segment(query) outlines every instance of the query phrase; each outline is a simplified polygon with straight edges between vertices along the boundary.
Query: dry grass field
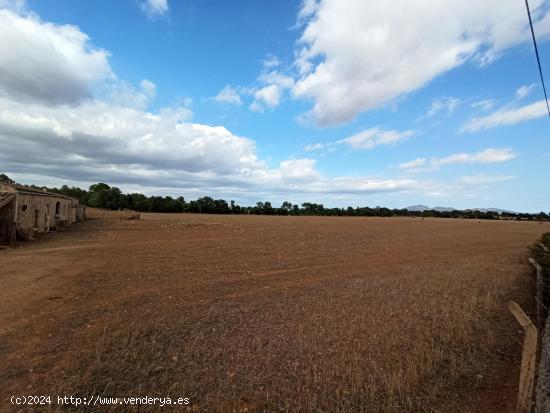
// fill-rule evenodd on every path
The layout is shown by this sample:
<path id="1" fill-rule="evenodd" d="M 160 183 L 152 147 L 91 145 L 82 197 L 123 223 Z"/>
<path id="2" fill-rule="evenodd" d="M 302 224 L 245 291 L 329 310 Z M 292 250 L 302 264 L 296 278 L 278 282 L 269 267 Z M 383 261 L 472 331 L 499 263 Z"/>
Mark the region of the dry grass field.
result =
<path id="1" fill-rule="evenodd" d="M 190 397 L 190 411 L 374 412 L 378 411 L 489 412 L 513 411 L 522 335 L 505 305 L 511 298 L 531 312 L 533 281 L 527 260 L 528 249 L 550 225 L 530 222 L 392 218 L 282 217 L 142 214 L 141 221 L 121 220 L 117 212 L 91 211 L 91 220 L 65 233 L 49 234 L 38 241 L 0 252 L 0 411 L 15 411 L 6 399 L 13 394 L 23 394 Z M 149 411 L 128 407 L 97 411 Z M 189 411 L 184 408 L 165 408 L 161 411 Z M 50 405 L 49 411 L 71 411 Z"/>

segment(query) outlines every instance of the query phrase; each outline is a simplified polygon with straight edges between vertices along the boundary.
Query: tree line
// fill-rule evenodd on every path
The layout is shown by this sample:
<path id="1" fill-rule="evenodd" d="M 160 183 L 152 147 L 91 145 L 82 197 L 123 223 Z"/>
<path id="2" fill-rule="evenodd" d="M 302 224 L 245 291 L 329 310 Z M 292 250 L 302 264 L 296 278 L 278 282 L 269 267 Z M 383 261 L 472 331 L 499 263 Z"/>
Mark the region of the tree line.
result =
<path id="1" fill-rule="evenodd" d="M 90 186 L 88 191 L 78 188 L 65 185 L 59 188 L 48 188 L 49 191 L 78 198 L 83 205 L 99 208 L 114 209 L 130 209 L 142 212 L 194 213 L 225 214 L 285 215 L 340 216 L 386 217 L 397 216 L 485 219 L 498 219 L 502 218 L 524 220 L 550 220 L 550 215 L 544 212 L 536 214 L 505 212 L 500 213 L 493 211 L 462 210 L 442 211 L 435 210 L 413 211 L 405 209 L 392 209 L 378 206 L 374 207 L 350 207 L 344 208 L 326 207 L 322 204 L 306 202 L 297 205 L 285 200 L 280 206 L 273 206 L 270 201 L 258 202 L 252 206 L 240 206 L 233 200 L 215 199 L 206 195 L 195 200 L 186 201 L 182 196 L 174 198 L 170 196 L 148 196 L 138 193 L 123 194 L 119 188 L 112 187 L 104 183 L 99 183 Z"/>
<path id="2" fill-rule="evenodd" d="M 536 214 L 505 212 L 500 213 L 493 211 L 462 210 L 442 211 L 435 210 L 413 211 L 405 209 L 392 209 L 378 206 L 374 207 L 350 207 L 345 208 L 331 207 L 326 207 L 322 204 L 306 202 L 297 205 L 285 200 L 280 206 L 273 206 L 270 201 L 258 202 L 252 206 L 240 206 L 233 200 L 215 199 L 206 195 L 195 200 L 186 201 L 183 196 L 176 197 L 166 196 L 149 196 L 139 193 L 132 193 L 124 194 L 119 188 L 103 183 L 98 183 L 90 186 L 88 190 L 64 185 L 59 188 L 44 188 L 49 192 L 57 193 L 79 199 L 81 204 L 92 207 L 116 210 L 123 209 L 129 209 L 142 212 L 189 213 L 228 214 L 283 215 L 342 216 L 384 217 L 399 216 L 484 219 L 550 220 L 550 214 L 543 212 Z M 10 181 L 6 175 L 0 173 L 0 181 Z M 35 188 L 43 188 L 30 185 Z"/>

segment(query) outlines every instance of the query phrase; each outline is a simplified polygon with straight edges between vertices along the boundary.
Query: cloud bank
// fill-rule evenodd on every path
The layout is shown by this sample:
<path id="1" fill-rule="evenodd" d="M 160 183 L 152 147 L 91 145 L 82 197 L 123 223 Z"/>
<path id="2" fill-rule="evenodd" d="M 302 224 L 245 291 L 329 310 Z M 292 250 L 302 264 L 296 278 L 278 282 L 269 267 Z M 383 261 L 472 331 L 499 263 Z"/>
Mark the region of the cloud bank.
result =
<path id="1" fill-rule="evenodd" d="M 421 88 L 438 76 L 469 61 L 482 65 L 489 64 L 505 50 L 530 39 L 523 2 L 515 0 L 462 0 L 431 0 L 420 2 L 405 0 L 389 1 L 339 0 L 324 0 L 319 2 L 311 0 L 303 2 L 297 22 L 304 27 L 296 52 L 295 64 L 300 76 L 293 90 L 294 97 L 313 100 L 313 107 L 308 115 L 318 125 L 325 126 L 348 122 L 360 113 L 383 106 L 405 94 Z M 549 2 L 545 0 L 533 0 L 531 5 L 539 38 L 550 34 Z"/>
<path id="2" fill-rule="evenodd" d="M 8 97 L 18 101 L 29 102 L 39 102 L 49 105 L 76 104 L 92 97 L 92 89 L 99 83 L 114 76 L 108 61 L 109 53 L 92 45 L 88 36 L 73 25 L 57 25 L 41 21 L 37 16 L 30 14 L 22 15 L 6 9 L 0 9 L 0 80 L 0 96 Z"/>
<path id="3" fill-rule="evenodd" d="M 415 189 L 419 183 L 410 179 L 387 179 L 368 177 L 324 177 L 316 168 L 316 160 L 307 158 L 286 159 L 273 166 L 258 157 L 255 142 L 248 138 L 236 135 L 223 126 L 213 126 L 190 122 L 194 113 L 185 105 L 164 107 L 155 112 L 146 109 L 155 97 L 157 87 L 153 81 L 145 79 L 136 87 L 116 77 L 109 63 L 109 51 L 93 47 L 88 36 L 77 27 L 44 22 L 38 17 L 25 11 L 0 10 L 0 93 L 0 162 L 4 172 L 19 175 L 42 175 L 45 179 L 75 182 L 104 182 L 150 187 L 183 188 L 186 192 L 252 194 L 264 191 L 273 194 L 312 193 L 345 194 L 367 194 Z M 273 70 L 279 63 L 273 56 L 263 64 L 268 69 L 261 76 L 263 85 L 252 92 L 255 99 L 262 107 L 271 107 L 279 103 L 280 90 L 292 87 L 293 80 Z M 239 104 L 240 95 L 230 86 L 226 86 L 215 99 L 221 102 Z M 168 10 L 166 2 L 147 2 L 160 13 Z"/>

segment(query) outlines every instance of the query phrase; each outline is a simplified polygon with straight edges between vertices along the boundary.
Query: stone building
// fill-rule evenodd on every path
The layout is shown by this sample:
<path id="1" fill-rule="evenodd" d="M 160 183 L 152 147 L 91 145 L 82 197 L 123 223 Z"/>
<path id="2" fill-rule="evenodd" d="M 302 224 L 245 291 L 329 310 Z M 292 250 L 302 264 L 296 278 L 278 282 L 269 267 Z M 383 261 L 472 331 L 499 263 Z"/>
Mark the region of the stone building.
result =
<path id="1" fill-rule="evenodd" d="M 85 220 L 85 207 L 79 204 L 77 199 L 62 195 L 11 183 L 0 182 L 0 244 L 13 244 L 17 239 L 30 240 L 39 235 L 54 230 L 61 230 L 76 222 Z"/>

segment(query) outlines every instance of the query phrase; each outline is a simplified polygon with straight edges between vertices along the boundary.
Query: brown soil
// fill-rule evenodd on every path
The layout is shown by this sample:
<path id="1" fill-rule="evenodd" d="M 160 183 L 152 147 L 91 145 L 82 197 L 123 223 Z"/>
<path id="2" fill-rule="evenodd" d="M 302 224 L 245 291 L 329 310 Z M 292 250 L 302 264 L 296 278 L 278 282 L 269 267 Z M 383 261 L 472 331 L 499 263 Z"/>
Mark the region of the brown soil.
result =
<path id="1" fill-rule="evenodd" d="M 0 253 L 0 412 L 20 411 L 8 401 L 11 395 L 64 395 L 128 397 L 189 397 L 192 405 L 162 411 L 318 411 L 432 411 L 512 412 L 515 401 L 522 334 L 505 307 L 508 300 L 516 300 L 528 311 L 532 310 L 532 276 L 527 261 L 528 248 L 550 225 L 527 222 L 396 218 L 279 217 L 142 214 L 140 220 L 122 220 L 117 212 L 90 211 L 91 221 Z M 122 407 L 96 411 L 156 411 L 155 407 Z M 82 411 L 82 407 L 52 406 L 40 408 L 49 411 Z"/>

